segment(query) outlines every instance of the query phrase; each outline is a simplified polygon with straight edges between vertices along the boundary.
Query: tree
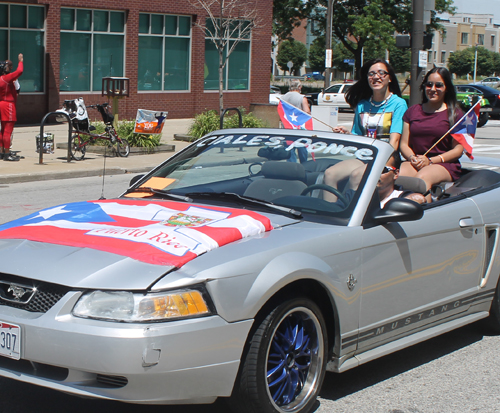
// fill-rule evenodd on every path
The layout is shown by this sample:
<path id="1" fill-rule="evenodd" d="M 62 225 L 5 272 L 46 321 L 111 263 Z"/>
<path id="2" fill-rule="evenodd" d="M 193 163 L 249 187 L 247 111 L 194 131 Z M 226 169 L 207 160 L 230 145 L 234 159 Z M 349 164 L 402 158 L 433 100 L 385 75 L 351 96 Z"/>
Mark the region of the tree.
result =
<path id="1" fill-rule="evenodd" d="M 280 43 L 278 52 L 277 57 L 277 63 L 281 70 L 285 71 L 289 70 L 288 66 L 288 62 L 292 61 L 293 66 L 290 72 L 295 72 L 299 70 L 307 59 L 307 48 L 303 43 L 296 41 L 292 38 L 291 38 Z"/>
<path id="2" fill-rule="evenodd" d="M 390 48 L 394 43 L 394 32 L 404 33 L 411 30 L 413 16 L 412 11 L 412 0 L 333 0 L 333 16 L 332 27 L 333 35 L 351 54 L 355 60 L 356 70 L 360 71 L 363 49 L 365 49 L 364 55 L 385 56 L 385 50 Z M 320 23 L 320 32 L 325 34 L 326 20 L 326 8 L 329 0 L 311 0 L 307 3 L 314 2 L 323 6 L 322 12 L 313 12 L 312 17 Z M 453 12 L 453 0 L 436 0 L 436 13 Z M 433 20 L 430 28 L 435 29 L 440 27 L 433 12 Z"/>
<path id="3" fill-rule="evenodd" d="M 473 70 L 474 60 L 474 54 L 470 48 L 450 53 L 448 60 L 448 67 L 450 72 L 454 73 L 459 76 L 465 75 L 469 73 Z"/>
<path id="4" fill-rule="evenodd" d="M 294 28 L 300 26 L 303 19 L 308 18 L 313 8 L 316 4 L 318 0 L 305 1 L 301 0 L 274 0 L 273 5 L 273 33 L 277 36 L 280 41 L 289 38 Z"/>
<path id="5" fill-rule="evenodd" d="M 219 77 L 219 105 L 220 115 L 223 111 L 224 71 L 230 56 L 242 39 L 250 36 L 253 29 L 258 27 L 260 19 L 258 19 L 256 6 L 253 0 L 189 0 L 189 3 L 195 8 L 204 10 L 208 16 L 207 20 L 203 19 L 195 23 L 213 43 L 218 51 L 219 61 L 218 71 Z"/>
<path id="6" fill-rule="evenodd" d="M 308 58 L 309 65 L 312 71 L 324 72 L 325 68 L 325 40 L 324 36 L 316 38 L 312 43 L 309 49 Z"/>
<path id="7" fill-rule="evenodd" d="M 394 46 L 389 47 L 390 64 L 394 69 L 396 73 L 402 73 L 411 71 L 411 49 L 406 49 L 398 48 Z"/>

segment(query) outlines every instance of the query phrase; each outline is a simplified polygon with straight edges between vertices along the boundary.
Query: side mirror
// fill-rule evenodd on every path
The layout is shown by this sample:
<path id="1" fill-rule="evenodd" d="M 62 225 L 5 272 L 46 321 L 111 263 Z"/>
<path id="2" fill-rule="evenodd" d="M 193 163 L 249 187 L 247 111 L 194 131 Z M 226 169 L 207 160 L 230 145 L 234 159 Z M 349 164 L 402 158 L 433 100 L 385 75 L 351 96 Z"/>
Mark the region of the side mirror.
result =
<path id="1" fill-rule="evenodd" d="M 376 212 L 373 217 L 376 223 L 381 224 L 391 222 L 414 221 L 422 218 L 424 211 L 422 205 L 408 199 L 400 198 L 396 198 L 388 201 L 384 208 L 377 211 Z"/>
<path id="2" fill-rule="evenodd" d="M 136 176 L 135 176 L 131 179 L 129 183 L 129 187 L 132 187 L 133 185 L 144 177 L 144 175 L 138 175 Z"/>

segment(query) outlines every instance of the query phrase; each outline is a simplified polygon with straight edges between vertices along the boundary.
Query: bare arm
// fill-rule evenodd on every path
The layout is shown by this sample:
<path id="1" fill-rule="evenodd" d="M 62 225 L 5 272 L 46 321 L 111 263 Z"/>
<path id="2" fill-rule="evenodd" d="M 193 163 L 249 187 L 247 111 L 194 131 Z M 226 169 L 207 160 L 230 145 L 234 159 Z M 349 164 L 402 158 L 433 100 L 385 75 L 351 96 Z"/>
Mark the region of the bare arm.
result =
<path id="1" fill-rule="evenodd" d="M 311 114 L 311 112 L 309 104 L 307 98 L 304 96 L 302 103 L 302 110 L 307 113 L 310 114 Z"/>

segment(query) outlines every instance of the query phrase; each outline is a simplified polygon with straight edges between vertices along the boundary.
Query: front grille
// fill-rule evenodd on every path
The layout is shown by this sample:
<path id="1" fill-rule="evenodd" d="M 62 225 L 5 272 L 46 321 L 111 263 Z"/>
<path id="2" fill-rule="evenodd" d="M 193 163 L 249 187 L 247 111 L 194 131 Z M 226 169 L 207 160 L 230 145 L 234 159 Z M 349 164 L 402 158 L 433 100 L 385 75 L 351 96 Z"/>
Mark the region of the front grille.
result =
<path id="1" fill-rule="evenodd" d="M 0 357 L 0 368 L 6 370 L 22 374 L 30 375 L 30 376 L 43 378 L 56 381 L 64 381 L 68 376 L 68 369 L 30 361 L 21 359 L 22 360 L 15 360 L 4 357 Z"/>
<path id="2" fill-rule="evenodd" d="M 57 303 L 65 294 L 71 290 L 70 288 L 56 284 L 48 283 L 26 278 L 14 276 L 8 274 L 0 273 L 0 280 L 8 283 L 10 282 L 29 286 L 37 289 L 37 291 L 31 300 L 26 304 L 0 299 L 0 305 L 22 309 L 31 312 L 36 312 L 45 313 Z"/>

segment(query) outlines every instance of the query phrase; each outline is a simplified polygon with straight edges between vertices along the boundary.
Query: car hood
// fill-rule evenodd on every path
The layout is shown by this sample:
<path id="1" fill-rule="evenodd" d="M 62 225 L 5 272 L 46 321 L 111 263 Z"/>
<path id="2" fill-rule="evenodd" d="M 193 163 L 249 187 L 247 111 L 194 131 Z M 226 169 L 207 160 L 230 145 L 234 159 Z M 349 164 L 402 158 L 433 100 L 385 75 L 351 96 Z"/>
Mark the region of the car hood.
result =
<path id="1" fill-rule="evenodd" d="M 44 210 L 0 226 L 0 275 L 9 274 L 79 288 L 145 290 L 167 273 L 210 251 L 245 238 L 250 238 L 272 230 L 270 218 L 247 210 L 201 206 L 186 203 L 129 200 L 110 200 L 68 204 Z M 277 222 L 273 225 L 281 226 L 297 222 L 284 217 L 276 216 Z"/>

